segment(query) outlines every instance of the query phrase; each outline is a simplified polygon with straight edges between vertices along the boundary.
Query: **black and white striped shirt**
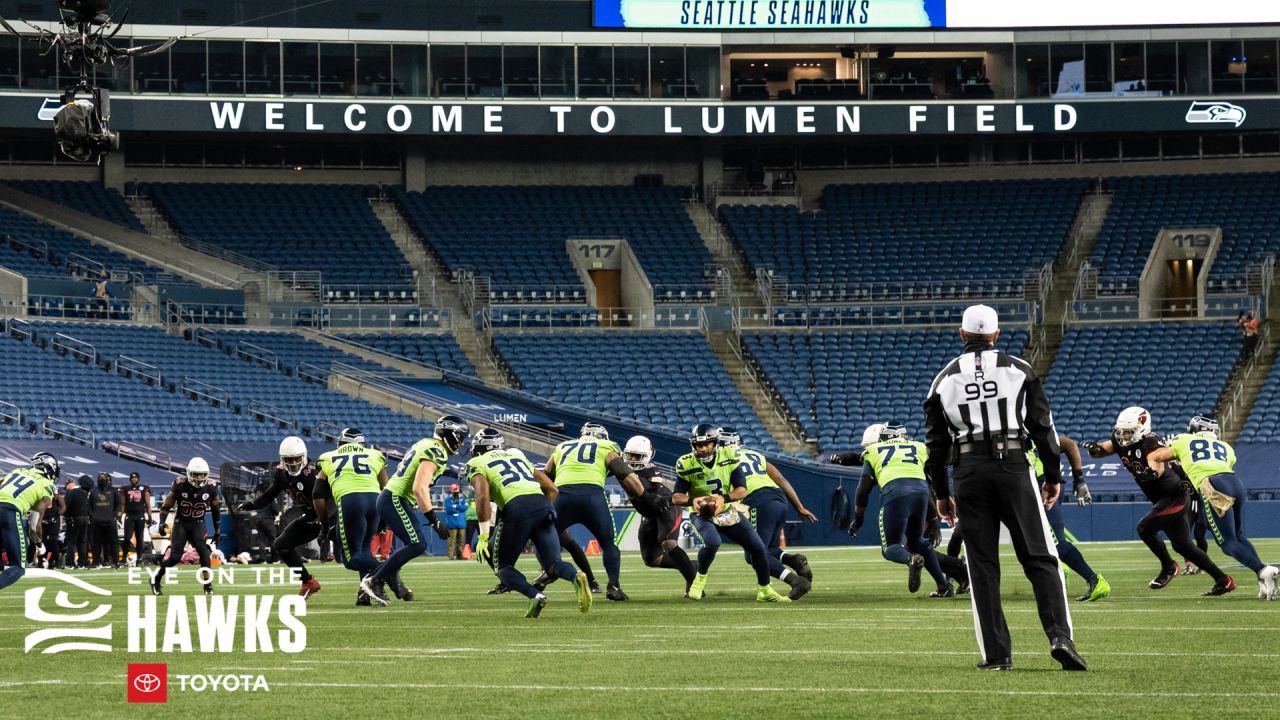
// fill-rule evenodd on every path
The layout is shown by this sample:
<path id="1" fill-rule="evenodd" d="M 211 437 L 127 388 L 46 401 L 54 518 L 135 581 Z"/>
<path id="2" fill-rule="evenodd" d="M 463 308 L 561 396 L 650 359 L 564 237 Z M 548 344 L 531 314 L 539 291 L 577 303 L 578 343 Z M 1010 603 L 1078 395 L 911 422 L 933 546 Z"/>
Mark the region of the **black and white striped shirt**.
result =
<path id="1" fill-rule="evenodd" d="M 993 438 L 1030 438 L 1044 460 L 1047 482 L 1061 482 L 1057 459 L 1060 451 L 1048 403 L 1039 379 L 1027 362 L 984 343 L 972 341 L 965 346 L 965 352 L 950 362 L 934 379 L 924 406 L 926 417 L 926 443 L 930 457 L 926 469 L 937 496 L 948 497 L 946 470 L 953 444 L 983 441 Z"/>

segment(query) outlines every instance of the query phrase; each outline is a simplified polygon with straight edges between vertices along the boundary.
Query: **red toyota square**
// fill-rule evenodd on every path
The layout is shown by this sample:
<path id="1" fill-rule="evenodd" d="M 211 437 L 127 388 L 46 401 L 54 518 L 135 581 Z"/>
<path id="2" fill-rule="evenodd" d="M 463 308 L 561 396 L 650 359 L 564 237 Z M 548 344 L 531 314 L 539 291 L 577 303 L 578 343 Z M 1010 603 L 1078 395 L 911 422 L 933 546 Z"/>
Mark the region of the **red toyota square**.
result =
<path id="1" fill-rule="evenodd" d="M 127 699 L 129 703 L 167 703 L 167 664 L 128 664 L 127 688 L 128 694 Z"/>

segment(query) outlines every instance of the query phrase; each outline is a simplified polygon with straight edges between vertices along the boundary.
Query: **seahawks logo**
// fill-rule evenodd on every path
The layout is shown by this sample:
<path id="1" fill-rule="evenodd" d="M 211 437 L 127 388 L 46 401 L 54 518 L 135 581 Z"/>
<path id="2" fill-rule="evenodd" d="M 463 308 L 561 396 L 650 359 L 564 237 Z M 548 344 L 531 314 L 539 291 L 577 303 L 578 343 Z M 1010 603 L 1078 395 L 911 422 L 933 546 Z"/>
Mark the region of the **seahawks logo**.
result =
<path id="1" fill-rule="evenodd" d="M 1185 117 L 1186 123 L 1199 124 L 1231 123 L 1237 128 L 1246 120 L 1247 112 L 1243 107 L 1226 102 L 1212 101 L 1196 101 L 1191 104 Z"/>
<path id="2" fill-rule="evenodd" d="M 62 104 L 60 100 L 56 98 L 46 98 L 38 112 L 37 116 L 40 121 L 53 121 L 57 113 L 61 109 Z"/>

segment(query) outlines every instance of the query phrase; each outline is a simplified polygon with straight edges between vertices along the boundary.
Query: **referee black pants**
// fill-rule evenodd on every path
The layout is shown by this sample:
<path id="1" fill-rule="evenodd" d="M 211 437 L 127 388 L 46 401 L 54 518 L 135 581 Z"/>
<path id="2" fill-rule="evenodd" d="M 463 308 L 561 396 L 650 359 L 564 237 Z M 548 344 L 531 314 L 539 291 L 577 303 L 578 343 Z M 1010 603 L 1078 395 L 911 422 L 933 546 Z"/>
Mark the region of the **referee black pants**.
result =
<path id="1" fill-rule="evenodd" d="M 1073 637 L 1065 590 L 1065 584 L 1034 474 L 1023 455 L 1012 453 L 1001 460 L 978 456 L 962 456 L 954 468 L 955 496 L 959 523 L 964 529 L 964 543 L 971 584 L 971 600 L 979 649 L 988 661 L 1011 659 L 1010 635 L 1001 606 L 999 548 L 1000 527 L 1002 523 L 1009 529 L 1016 556 L 1032 586 L 1043 628 L 1050 640 Z"/>

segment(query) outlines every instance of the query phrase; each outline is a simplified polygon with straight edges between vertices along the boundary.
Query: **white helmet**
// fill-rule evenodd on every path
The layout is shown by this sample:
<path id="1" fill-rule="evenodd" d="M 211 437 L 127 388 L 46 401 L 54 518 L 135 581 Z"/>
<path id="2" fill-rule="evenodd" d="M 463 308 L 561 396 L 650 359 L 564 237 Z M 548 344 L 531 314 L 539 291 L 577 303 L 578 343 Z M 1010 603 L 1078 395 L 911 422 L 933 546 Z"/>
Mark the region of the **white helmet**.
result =
<path id="1" fill-rule="evenodd" d="M 280 462 L 288 475 L 295 477 L 299 475 L 308 462 L 308 450 L 303 440 L 296 436 L 289 436 L 282 441 L 279 447 Z"/>
<path id="2" fill-rule="evenodd" d="M 875 423 L 867 427 L 862 434 L 861 446 L 866 447 L 879 441 L 881 432 L 885 428 L 885 423 Z"/>
<path id="3" fill-rule="evenodd" d="M 207 462 L 202 457 L 193 457 L 188 463 L 186 467 L 186 474 L 189 481 L 194 485 L 201 486 L 207 482 L 210 470 Z"/>
<path id="4" fill-rule="evenodd" d="M 1136 443 L 1151 433 L 1151 417 L 1146 409 L 1134 406 L 1125 409 L 1119 414 L 1114 427 L 1115 437 L 1119 445 L 1127 447 Z"/>
<path id="5" fill-rule="evenodd" d="M 634 469 L 638 470 L 649 465 L 653 457 L 653 450 L 651 442 L 648 438 L 642 435 L 635 435 L 628 440 L 623 451 L 624 460 Z"/>

